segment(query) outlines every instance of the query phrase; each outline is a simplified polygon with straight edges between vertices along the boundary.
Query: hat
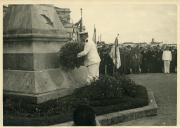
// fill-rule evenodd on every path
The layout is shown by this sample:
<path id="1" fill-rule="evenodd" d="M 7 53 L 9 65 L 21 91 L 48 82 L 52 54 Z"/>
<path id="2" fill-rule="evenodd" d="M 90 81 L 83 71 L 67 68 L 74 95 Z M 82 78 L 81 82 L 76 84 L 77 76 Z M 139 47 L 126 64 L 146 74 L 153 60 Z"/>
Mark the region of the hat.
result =
<path id="1" fill-rule="evenodd" d="M 84 32 L 86 31 L 82 32 L 79 32 L 80 35 L 84 35 L 89 33 L 88 32 Z"/>

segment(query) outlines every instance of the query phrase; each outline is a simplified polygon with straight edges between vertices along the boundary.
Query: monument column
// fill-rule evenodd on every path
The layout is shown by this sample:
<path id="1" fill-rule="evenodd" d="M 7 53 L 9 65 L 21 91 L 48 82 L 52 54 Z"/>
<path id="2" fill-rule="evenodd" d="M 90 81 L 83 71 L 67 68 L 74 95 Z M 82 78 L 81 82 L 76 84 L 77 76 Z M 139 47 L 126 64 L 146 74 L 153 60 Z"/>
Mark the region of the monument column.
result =
<path id="1" fill-rule="evenodd" d="M 53 5 L 9 5 L 6 14 L 4 18 L 3 31 L 3 67 L 3 85 L 4 95 L 11 98 L 15 98 L 15 97 L 27 99 L 29 102 L 36 103 L 41 103 L 53 99 L 67 95 L 72 92 L 71 83 L 66 80 L 66 77 L 62 70 L 59 67 L 59 63 L 58 52 L 64 43 L 68 42 L 69 37 L 64 28 L 62 24 L 59 20 Z"/>

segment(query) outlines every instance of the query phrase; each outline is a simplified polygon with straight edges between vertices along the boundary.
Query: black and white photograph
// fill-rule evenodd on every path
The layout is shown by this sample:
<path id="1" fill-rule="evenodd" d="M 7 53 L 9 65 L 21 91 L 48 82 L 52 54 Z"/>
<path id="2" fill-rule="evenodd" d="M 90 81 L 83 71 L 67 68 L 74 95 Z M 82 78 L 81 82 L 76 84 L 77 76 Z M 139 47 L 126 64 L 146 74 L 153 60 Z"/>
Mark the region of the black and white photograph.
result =
<path id="1" fill-rule="evenodd" d="M 3 12 L 2 13 L 2 61 L 3 67 L 2 71 L 3 115 L 3 126 L 178 126 L 177 109 L 177 74 L 178 68 L 177 64 L 178 30 L 178 0 L 159 2 L 144 0 L 137 2 L 118 0 L 107 1 L 103 0 L 79 0 L 75 1 L 71 0 L 67 1 L 63 0 L 53 2 L 49 0 L 50 1 L 25 3 L 7 2 L 1 4 Z"/>

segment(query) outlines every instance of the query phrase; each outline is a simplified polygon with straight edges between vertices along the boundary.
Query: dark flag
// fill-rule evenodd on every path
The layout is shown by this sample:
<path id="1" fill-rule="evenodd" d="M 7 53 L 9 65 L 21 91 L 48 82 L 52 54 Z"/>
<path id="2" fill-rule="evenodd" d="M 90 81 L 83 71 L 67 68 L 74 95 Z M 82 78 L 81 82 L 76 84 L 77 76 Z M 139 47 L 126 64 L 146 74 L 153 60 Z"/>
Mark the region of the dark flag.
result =
<path id="1" fill-rule="evenodd" d="M 96 44 L 96 29 L 94 25 L 94 28 L 93 39 L 92 39 L 95 44 Z"/>
<path id="2" fill-rule="evenodd" d="M 74 24 L 74 26 L 78 26 L 82 24 L 82 18 L 80 18 L 80 20 Z"/>

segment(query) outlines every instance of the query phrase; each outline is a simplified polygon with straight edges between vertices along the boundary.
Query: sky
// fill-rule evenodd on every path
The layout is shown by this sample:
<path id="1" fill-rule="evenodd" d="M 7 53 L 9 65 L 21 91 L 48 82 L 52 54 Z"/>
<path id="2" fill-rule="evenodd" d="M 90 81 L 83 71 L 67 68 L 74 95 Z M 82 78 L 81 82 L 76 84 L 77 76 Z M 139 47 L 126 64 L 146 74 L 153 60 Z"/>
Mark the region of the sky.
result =
<path id="1" fill-rule="evenodd" d="M 90 0 L 85 2 L 61 2 L 56 6 L 64 8 L 70 8 L 71 12 L 71 22 L 76 23 L 80 18 L 80 8 L 84 9 L 83 10 L 83 23 L 86 27 L 86 29 L 89 33 L 89 38 L 93 39 L 92 38 L 95 24 L 97 32 L 97 39 L 101 33 L 101 40 L 105 41 L 106 43 L 110 43 L 114 42 L 116 36 L 119 34 L 119 43 L 128 42 L 151 42 L 153 37 L 156 41 L 161 41 L 165 43 L 177 43 L 177 9 L 176 5 L 170 4 L 127 4 L 108 2 L 91 2 Z"/>

